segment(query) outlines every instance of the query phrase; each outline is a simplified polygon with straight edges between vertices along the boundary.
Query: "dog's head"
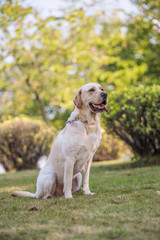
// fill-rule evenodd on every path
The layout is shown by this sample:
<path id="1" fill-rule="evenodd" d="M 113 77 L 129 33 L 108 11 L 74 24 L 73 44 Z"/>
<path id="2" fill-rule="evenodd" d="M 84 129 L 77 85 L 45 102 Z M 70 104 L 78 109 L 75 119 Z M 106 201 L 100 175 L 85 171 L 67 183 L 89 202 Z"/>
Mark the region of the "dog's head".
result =
<path id="1" fill-rule="evenodd" d="M 77 108 L 81 109 L 85 108 L 86 110 L 86 107 L 90 109 L 90 111 L 96 113 L 105 111 L 108 112 L 107 108 L 105 106 L 107 102 L 107 94 L 102 87 L 102 86 L 96 83 L 90 83 L 83 86 L 78 90 L 76 95 L 74 99 L 74 103 L 77 107 Z"/>

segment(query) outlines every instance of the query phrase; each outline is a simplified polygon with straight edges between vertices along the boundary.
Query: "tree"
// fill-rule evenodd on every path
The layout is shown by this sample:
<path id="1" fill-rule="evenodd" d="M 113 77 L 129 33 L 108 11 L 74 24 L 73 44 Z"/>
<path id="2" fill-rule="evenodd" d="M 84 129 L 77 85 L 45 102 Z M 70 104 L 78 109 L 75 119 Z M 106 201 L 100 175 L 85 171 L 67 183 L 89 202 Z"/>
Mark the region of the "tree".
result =
<path id="1" fill-rule="evenodd" d="M 1 95 L 0 118 L 1 122 L 10 116 L 25 115 L 35 118 L 41 118 L 48 123 L 53 121 L 59 127 L 63 125 L 73 107 L 73 100 L 76 90 L 85 83 L 90 82 L 98 82 L 103 85 L 106 89 L 118 91 L 123 88 L 131 85 L 146 84 L 150 85 L 159 81 L 159 61 L 158 54 L 159 50 L 158 25 L 154 24 L 153 14 L 156 10 L 157 2 L 152 4 L 145 1 L 133 1 L 143 9 L 135 16 L 128 16 L 128 21 L 124 22 L 119 19 L 116 13 L 114 17 L 106 18 L 104 11 L 88 16 L 83 8 L 76 9 L 74 8 L 65 9 L 63 17 L 59 18 L 52 16 L 44 19 L 32 8 L 24 8 L 16 1 L 7 0 L 0 4 L 0 19 L 3 38 L 0 56 L 1 61 L 0 66 L 0 71 L 1 75 L 0 82 Z M 148 8 L 145 8 L 145 4 L 148 4 Z M 122 32 L 125 26 L 126 32 Z M 60 123 L 57 123 L 57 118 Z"/>
<path id="2" fill-rule="evenodd" d="M 145 69 L 144 73 L 140 78 L 141 83 L 149 85 L 155 84 L 159 84 L 160 78 L 160 60 L 159 56 L 160 50 L 160 27 L 159 14 L 160 0 L 153 1 L 145 0 L 131 0 L 138 8 L 138 14 L 135 16 L 130 18 L 126 25 L 128 30 L 126 34 L 127 44 L 126 50 L 129 54 L 129 58 L 133 59 L 136 64 L 140 66 L 144 65 Z"/>
<path id="3" fill-rule="evenodd" d="M 44 120 L 48 123 L 47 116 L 55 116 L 57 109 L 64 107 L 70 109 L 73 104 L 72 102 L 76 89 L 86 82 L 92 82 L 96 81 L 100 74 L 104 73 L 102 62 L 109 56 L 105 56 L 104 51 L 105 46 L 102 42 L 100 35 L 96 33 L 95 28 L 101 15 L 97 14 L 91 17 L 86 15 L 83 9 L 74 9 L 71 11 L 67 11 L 63 18 L 48 17 L 42 20 L 35 10 L 31 8 L 23 9 L 18 2 L 7 0 L 1 7 L 1 22 L 7 23 L 2 26 L 4 36 L 3 47 L 1 54 L 2 63 L 1 64 L 2 93 L 1 120 L 4 120 L 7 115 L 15 116 L 22 114 L 37 117 L 41 115 Z M 68 27 L 66 31 L 66 36 L 63 35 L 60 28 L 64 21 L 67 23 Z M 32 17 L 32 22 L 26 19 L 31 15 Z M 13 26 L 13 34 L 8 30 Z M 3 13 L 7 10 L 7 15 Z"/>

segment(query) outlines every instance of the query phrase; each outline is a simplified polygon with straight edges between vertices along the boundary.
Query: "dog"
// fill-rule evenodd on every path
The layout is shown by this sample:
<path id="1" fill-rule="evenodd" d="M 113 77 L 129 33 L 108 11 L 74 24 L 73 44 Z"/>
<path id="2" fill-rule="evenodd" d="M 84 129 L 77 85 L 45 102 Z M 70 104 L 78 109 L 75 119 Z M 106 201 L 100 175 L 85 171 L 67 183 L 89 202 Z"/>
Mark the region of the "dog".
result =
<path id="1" fill-rule="evenodd" d="M 93 157 L 100 143 L 102 137 L 101 132 L 101 128 L 99 123 L 100 117 L 100 113 L 104 111 L 108 112 L 106 107 L 107 99 L 107 93 L 103 90 L 102 86 L 96 83 L 91 83 L 84 85 L 78 90 L 74 99 L 75 109 L 71 114 L 64 128 L 60 131 L 53 144 L 47 161 L 44 167 L 40 171 L 37 179 L 36 190 L 35 194 L 23 191 L 16 191 L 12 193 L 12 196 L 23 196 L 41 199 L 47 199 L 45 198 L 65 195 L 66 200 L 72 198 L 72 194 L 80 190 L 82 181 L 82 185 L 83 193 L 87 195 L 93 195 L 94 193 L 90 191 L 89 184 L 90 167 L 92 162 Z"/>

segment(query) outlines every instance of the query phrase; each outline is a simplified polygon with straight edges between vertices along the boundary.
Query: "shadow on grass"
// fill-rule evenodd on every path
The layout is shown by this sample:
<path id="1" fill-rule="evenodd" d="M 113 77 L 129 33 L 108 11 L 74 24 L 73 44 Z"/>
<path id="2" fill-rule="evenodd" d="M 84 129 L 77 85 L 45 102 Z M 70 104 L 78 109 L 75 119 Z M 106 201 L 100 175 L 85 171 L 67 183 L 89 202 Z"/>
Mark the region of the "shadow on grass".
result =
<path id="1" fill-rule="evenodd" d="M 5 232 L 5 231 L 0 233 L 0 238 L 3 240 L 23 240 L 21 239 L 26 240 L 31 239 L 38 240 L 45 239 L 46 233 L 47 235 L 49 231 L 44 229 L 45 230 L 40 230 L 36 231 L 38 230 L 29 229 L 29 231 L 23 231 L 25 230 L 17 231 L 11 231 Z"/>

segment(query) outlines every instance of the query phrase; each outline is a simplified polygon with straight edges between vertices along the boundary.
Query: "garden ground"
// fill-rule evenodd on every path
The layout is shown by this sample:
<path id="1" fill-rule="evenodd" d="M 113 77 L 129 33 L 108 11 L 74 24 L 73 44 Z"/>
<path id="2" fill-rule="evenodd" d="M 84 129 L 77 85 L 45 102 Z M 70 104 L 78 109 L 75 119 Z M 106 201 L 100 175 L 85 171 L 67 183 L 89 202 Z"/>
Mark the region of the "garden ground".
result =
<path id="1" fill-rule="evenodd" d="M 128 164 L 114 165 L 101 165 L 92 166 L 91 172 L 90 183 L 91 190 L 97 194 L 93 196 L 84 196 L 81 191 L 74 195 L 74 199 L 66 200 L 62 197 L 43 200 L 38 200 L 29 198 L 11 197 L 10 193 L 14 190 L 27 190 L 33 192 L 35 191 L 35 186 L 38 170 L 29 170 L 18 172 L 11 172 L 0 176 L 0 240 L 41 240 L 68 239 L 99 240 L 104 239 L 133 240 L 156 240 L 160 239 L 160 196 L 157 191 L 160 190 L 160 166 L 137 168 L 128 168 Z"/>

